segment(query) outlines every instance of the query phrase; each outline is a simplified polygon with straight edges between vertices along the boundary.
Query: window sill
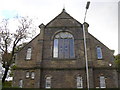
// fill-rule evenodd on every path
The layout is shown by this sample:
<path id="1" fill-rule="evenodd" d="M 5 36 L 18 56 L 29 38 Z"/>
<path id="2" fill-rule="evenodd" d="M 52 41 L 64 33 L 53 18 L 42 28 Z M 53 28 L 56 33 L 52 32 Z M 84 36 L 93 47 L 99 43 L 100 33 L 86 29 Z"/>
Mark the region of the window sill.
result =
<path id="1" fill-rule="evenodd" d="M 27 79 L 29 79 L 29 77 L 24 77 Z"/>
<path id="2" fill-rule="evenodd" d="M 50 60 L 57 60 L 55 61 L 60 60 L 64 61 L 69 60 L 76 60 L 76 58 L 54 58 Z"/>
<path id="3" fill-rule="evenodd" d="M 26 61 L 31 61 L 33 59 L 23 59 Z"/>
<path id="4" fill-rule="evenodd" d="M 32 77 L 31 80 L 34 80 Z"/>
<path id="5" fill-rule="evenodd" d="M 103 60 L 105 58 L 98 59 L 97 57 L 97 60 Z"/>

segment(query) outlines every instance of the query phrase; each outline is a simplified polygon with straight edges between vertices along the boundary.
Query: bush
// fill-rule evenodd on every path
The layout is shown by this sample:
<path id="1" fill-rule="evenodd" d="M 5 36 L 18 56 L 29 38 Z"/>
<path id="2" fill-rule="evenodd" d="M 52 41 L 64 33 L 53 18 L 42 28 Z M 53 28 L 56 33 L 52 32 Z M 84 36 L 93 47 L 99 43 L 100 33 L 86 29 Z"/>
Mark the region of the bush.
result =
<path id="1" fill-rule="evenodd" d="M 49 89 L 45 89 L 33 88 L 4 88 L 1 90 L 89 90 L 86 88 L 82 89 L 70 88 L 63 88 L 55 89 L 57 88 Z M 102 89 L 100 88 L 98 89 L 94 88 L 90 88 L 90 90 L 120 90 L 120 88 L 106 88 Z"/>
<path id="2" fill-rule="evenodd" d="M 5 81 L 3 85 L 3 88 L 10 88 L 11 87 L 12 89 L 12 81 Z"/>

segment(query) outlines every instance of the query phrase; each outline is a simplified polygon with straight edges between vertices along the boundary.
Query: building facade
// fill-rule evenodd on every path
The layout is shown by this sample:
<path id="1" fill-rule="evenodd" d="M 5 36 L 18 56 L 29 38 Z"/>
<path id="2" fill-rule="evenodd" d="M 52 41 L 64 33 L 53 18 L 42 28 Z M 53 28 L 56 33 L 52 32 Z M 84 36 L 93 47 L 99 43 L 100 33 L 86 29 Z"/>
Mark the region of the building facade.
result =
<path id="1" fill-rule="evenodd" d="M 14 71 L 13 86 L 18 86 L 22 88 L 85 88 L 87 87 L 86 76 L 86 72 L 84 46 L 83 29 L 83 25 L 71 16 L 63 9 L 63 11 L 51 21 L 46 25 L 42 24 L 38 27 L 40 27 L 40 34 L 38 35 L 26 45 L 17 53 L 16 64 L 17 68 Z M 115 68 L 113 50 L 111 50 L 93 36 L 88 32 L 88 30 L 89 24 L 85 23 L 84 22 L 86 37 L 86 41 L 88 58 L 89 78 L 90 88 L 118 88 L 118 74 Z"/>

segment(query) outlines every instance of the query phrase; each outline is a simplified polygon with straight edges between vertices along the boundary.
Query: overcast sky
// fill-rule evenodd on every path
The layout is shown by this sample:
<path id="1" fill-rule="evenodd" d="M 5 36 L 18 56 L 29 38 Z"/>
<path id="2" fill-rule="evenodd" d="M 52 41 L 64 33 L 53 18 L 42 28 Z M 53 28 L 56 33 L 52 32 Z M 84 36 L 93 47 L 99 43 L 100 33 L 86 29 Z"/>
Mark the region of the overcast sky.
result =
<path id="1" fill-rule="evenodd" d="M 62 9 L 65 7 L 67 13 L 68 13 L 73 17 L 79 21 L 81 23 L 83 23 L 85 11 L 85 8 L 87 0 L 0 0 L 0 19 L 5 18 L 11 18 L 17 15 L 25 16 L 29 16 L 33 18 L 35 18 L 35 23 L 37 26 L 41 24 L 42 23 L 46 24 L 49 22 L 60 13 L 61 13 Z M 113 50 L 115 50 L 115 55 L 118 54 L 118 1 L 120 0 L 88 0 L 91 1 L 90 7 L 88 10 L 86 21 L 90 25 L 89 28 L 89 32 L 94 36 L 108 47 Z M 38 31 L 36 32 L 39 32 L 39 29 L 37 29 Z"/>

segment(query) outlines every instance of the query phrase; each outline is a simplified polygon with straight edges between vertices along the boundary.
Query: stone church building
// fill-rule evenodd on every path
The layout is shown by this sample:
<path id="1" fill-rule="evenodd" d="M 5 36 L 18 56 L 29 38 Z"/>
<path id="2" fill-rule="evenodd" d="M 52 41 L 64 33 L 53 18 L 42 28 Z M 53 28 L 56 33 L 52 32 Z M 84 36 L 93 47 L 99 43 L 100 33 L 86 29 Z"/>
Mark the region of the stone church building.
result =
<path id="1" fill-rule="evenodd" d="M 85 53 L 84 47 L 83 28 L 83 24 L 84 24 L 85 27 L 87 51 L 88 56 L 89 80 L 90 88 L 118 88 L 118 74 L 115 68 L 113 50 L 111 50 L 92 35 L 88 32 L 88 30 L 89 24 L 85 23 L 81 24 L 80 22 L 79 22 L 71 16 L 63 9 L 63 11 L 46 25 L 42 24 L 39 26 L 40 30 L 40 34 L 39 34 L 21 49 L 17 54 L 16 62 L 15 62 L 17 67 L 14 71 L 13 86 L 24 88 L 87 88 L 86 70 Z"/>

